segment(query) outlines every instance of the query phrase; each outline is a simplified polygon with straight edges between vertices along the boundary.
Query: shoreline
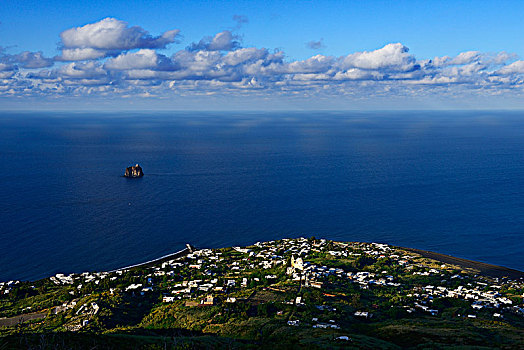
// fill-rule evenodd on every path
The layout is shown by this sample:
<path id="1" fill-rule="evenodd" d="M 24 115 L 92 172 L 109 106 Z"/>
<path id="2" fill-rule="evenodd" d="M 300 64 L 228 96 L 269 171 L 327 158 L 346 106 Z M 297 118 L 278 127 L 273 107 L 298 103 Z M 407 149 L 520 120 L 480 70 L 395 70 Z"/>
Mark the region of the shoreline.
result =
<path id="1" fill-rule="evenodd" d="M 466 259 L 444 254 L 426 250 L 403 247 L 398 247 L 410 252 L 417 253 L 423 257 L 458 266 L 465 269 L 469 269 L 478 270 L 483 275 L 498 278 L 503 278 L 505 277 L 515 279 L 524 278 L 524 272 L 522 271 L 502 266 L 485 263 Z"/>
<path id="2" fill-rule="evenodd" d="M 485 276 L 496 278 L 524 279 L 524 271 L 497 265 L 466 259 L 427 250 L 398 246 L 388 244 L 389 246 L 398 248 L 410 252 L 418 254 L 423 257 L 452 265 L 455 265 L 466 270 L 474 270 Z M 187 243 L 185 248 L 173 253 L 168 254 L 151 260 L 119 268 L 103 271 L 101 271 L 110 273 L 118 271 L 123 271 L 137 268 L 150 267 L 163 262 L 180 258 L 191 253 L 195 250 L 198 250 L 192 244 Z M 33 280 L 25 280 L 28 281 L 32 281 L 49 278 L 49 276 Z"/>
<path id="3" fill-rule="evenodd" d="M 135 268 L 146 267 L 150 267 L 162 262 L 176 259 L 186 255 L 192 253 L 195 247 L 187 243 L 185 248 L 177 252 L 162 256 L 161 257 L 144 262 L 128 266 L 121 268 L 114 269 L 106 272 L 113 272 L 132 269 Z"/>
<path id="4" fill-rule="evenodd" d="M 506 267 L 457 257 L 436 252 L 420 249 L 397 246 L 398 248 L 421 255 L 423 257 L 449 264 L 458 266 L 464 269 L 475 270 L 479 271 L 480 274 L 490 277 L 499 278 L 505 278 L 515 279 L 524 278 L 524 271 L 522 271 Z M 186 244 L 186 248 L 176 252 L 155 259 L 125 267 L 112 270 L 107 272 L 114 272 L 120 270 L 126 270 L 136 268 L 153 266 L 159 263 L 179 258 L 193 252 L 196 248 L 190 244 Z"/>

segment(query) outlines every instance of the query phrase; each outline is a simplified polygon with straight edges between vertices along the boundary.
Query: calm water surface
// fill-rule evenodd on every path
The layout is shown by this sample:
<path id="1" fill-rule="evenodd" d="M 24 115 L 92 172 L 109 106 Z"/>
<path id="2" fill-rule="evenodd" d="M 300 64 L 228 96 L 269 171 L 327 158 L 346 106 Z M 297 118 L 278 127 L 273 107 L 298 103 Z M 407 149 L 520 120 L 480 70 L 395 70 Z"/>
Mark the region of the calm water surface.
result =
<path id="1" fill-rule="evenodd" d="M 2 204 L 0 208 L 0 280 L 42 278 L 56 273 L 111 269 L 151 259 L 180 249 L 188 242 L 200 247 L 240 245 L 286 237 L 312 236 L 351 241 L 374 241 L 426 249 L 524 270 L 524 113 L 510 112 L 311 113 L 124 113 L 112 114 L 48 113 L 4 113 L 0 113 L 0 144 Z M 139 162 L 147 176 L 132 180 L 121 177 L 126 167 Z"/>

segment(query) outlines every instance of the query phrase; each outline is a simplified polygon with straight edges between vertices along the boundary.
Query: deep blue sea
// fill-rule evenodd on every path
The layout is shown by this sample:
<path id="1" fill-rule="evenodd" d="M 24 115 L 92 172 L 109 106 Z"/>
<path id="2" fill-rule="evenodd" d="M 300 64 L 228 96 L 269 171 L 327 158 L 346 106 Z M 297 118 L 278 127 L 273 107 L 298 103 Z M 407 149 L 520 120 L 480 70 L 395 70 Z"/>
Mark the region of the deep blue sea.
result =
<path id="1" fill-rule="evenodd" d="M 2 113 L 0 119 L 1 206 L 0 211 L 0 280 L 43 278 L 59 272 L 63 273 L 113 269 L 148 260 L 179 250 L 188 242 L 201 248 L 241 245 L 287 237 L 312 236 L 348 241 L 372 241 L 425 249 L 524 270 L 524 112 L 396 112 L 190 113 Z M 124 168 L 139 162 L 146 175 L 140 179 L 123 179 Z"/>

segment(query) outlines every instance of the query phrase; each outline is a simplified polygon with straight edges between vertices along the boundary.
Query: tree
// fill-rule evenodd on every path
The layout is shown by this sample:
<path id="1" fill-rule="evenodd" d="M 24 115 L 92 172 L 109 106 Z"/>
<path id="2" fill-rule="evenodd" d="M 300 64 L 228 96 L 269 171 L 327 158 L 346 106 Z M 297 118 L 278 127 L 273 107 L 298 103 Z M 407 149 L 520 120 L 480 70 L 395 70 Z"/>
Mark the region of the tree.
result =
<path id="1" fill-rule="evenodd" d="M 361 298 L 360 294 L 353 294 L 350 301 L 350 305 L 355 308 L 357 309 L 362 307 Z"/>

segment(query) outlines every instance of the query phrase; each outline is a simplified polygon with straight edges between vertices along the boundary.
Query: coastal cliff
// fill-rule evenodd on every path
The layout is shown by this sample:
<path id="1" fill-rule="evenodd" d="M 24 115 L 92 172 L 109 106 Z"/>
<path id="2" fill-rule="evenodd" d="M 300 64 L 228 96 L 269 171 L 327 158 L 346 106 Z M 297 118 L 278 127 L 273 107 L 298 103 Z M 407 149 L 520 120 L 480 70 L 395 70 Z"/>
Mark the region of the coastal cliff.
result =
<path id="1" fill-rule="evenodd" d="M 127 167 L 125 172 L 124 177 L 134 178 L 141 177 L 144 175 L 143 171 L 139 164 L 134 165 L 136 166 Z"/>

